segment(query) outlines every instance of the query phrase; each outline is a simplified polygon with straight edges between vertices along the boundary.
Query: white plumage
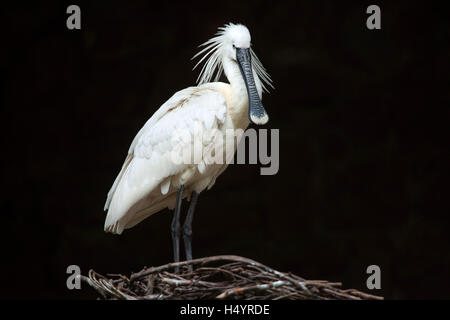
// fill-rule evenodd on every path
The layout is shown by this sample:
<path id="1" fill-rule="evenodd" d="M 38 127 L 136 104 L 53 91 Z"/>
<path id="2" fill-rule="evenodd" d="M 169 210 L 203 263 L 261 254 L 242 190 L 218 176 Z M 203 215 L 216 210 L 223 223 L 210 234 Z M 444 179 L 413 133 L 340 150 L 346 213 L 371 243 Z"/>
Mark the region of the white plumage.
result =
<path id="1" fill-rule="evenodd" d="M 134 138 L 122 168 L 107 196 L 105 207 L 108 211 L 104 227 L 105 231 L 120 234 L 126 229 L 132 227 L 149 216 L 167 207 L 174 208 L 178 188 L 184 186 L 183 197 L 189 197 L 193 191 L 199 193 L 213 185 L 216 179 L 226 168 L 226 164 L 209 163 L 205 160 L 210 157 L 216 143 L 222 143 L 214 138 L 205 141 L 200 154 L 196 155 L 200 161 L 189 163 L 175 163 L 171 157 L 175 148 L 181 150 L 192 147 L 195 136 L 215 130 L 223 135 L 227 129 L 244 129 L 249 125 L 248 112 L 249 108 L 248 87 L 236 61 L 236 48 L 250 48 L 250 35 L 247 28 L 241 25 L 228 24 L 220 30 L 217 36 L 205 43 L 206 47 L 201 53 L 208 51 L 205 56 L 210 55 L 199 77 L 199 86 L 186 88 L 176 93 L 156 111 Z M 254 82 L 259 98 L 261 98 L 263 86 L 258 76 L 267 84 L 271 86 L 270 77 L 252 50 L 250 51 Z M 209 82 L 215 71 L 219 72 L 224 71 L 230 83 Z M 176 132 L 182 132 L 194 138 L 190 139 L 183 135 L 176 136 Z"/>

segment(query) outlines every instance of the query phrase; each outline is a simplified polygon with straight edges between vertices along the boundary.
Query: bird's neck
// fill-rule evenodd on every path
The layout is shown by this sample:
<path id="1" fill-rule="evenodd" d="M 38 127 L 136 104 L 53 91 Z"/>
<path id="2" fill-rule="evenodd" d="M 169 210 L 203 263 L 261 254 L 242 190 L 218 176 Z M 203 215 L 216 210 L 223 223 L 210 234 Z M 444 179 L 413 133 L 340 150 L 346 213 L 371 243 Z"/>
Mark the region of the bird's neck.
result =
<path id="1" fill-rule="evenodd" d="M 229 59 L 223 59 L 223 66 L 225 74 L 230 84 L 231 92 L 228 103 L 228 112 L 232 120 L 235 127 L 245 129 L 249 125 L 248 114 L 248 92 L 242 75 L 238 65 L 236 62 Z M 261 97 L 262 90 L 260 81 L 255 72 L 253 73 L 259 96 Z"/>

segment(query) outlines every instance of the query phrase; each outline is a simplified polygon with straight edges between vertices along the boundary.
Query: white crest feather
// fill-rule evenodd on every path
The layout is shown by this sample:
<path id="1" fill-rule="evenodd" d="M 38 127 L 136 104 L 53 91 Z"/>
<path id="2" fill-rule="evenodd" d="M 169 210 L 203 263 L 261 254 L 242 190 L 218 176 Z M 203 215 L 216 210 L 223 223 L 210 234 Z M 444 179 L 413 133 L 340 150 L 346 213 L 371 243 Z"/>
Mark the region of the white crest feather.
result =
<path id="1" fill-rule="evenodd" d="M 219 30 L 214 37 L 199 46 L 200 47 L 205 47 L 197 53 L 192 59 L 194 59 L 204 54 L 194 67 L 193 70 L 197 68 L 201 63 L 205 61 L 203 66 L 197 79 L 197 84 L 199 85 L 213 81 L 218 82 L 223 72 L 222 55 L 222 49 L 226 42 L 224 38 L 227 31 L 232 27 L 239 26 L 232 23 L 230 23 L 218 28 Z M 261 84 L 264 91 L 268 92 L 268 86 L 274 89 L 271 78 L 267 71 L 262 64 L 251 47 L 250 46 L 251 61 L 252 67 L 257 76 L 261 80 Z"/>

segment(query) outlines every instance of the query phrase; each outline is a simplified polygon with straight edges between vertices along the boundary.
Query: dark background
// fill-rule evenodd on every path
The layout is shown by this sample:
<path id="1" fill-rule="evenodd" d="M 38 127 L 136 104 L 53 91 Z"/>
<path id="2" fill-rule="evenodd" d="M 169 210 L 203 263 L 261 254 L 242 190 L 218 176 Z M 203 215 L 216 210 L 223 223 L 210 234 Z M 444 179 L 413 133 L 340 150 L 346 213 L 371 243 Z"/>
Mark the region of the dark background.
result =
<path id="1" fill-rule="evenodd" d="M 273 78 L 276 89 L 262 99 L 271 119 L 268 128 L 280 128 L 280 170 L 276 176 L 259 176 L 259 165 L 229 166 L 212 190 L 201 195 L 194 221 L 194 257 L 232 253 L 252 258 L 282 271 L 290 271 L 309 279 L 325 279 L 366 291 L 367 265 L 378 264 L 382 272 L 382 291 L 371 292 L 390 298 L 450 298 L 449 211 L 448 191 L 449 169 L 448 129 L 449 115 L 449 13 L 434 2 L 389 1 L 216 2 L 156 5 L 150 1 L 73 1 L 81 7 L 82 31 L 66 29 L 66 2 L 40 3 L 2 4 L 0 65 L 2 117 L 1 264 L 1 298 L 95 298 L 94 290 L 70 291 L 65 287 L 67 265 L 78 264 L 85 275 L 91 267 L 101 273 L 129 273 L 145 266 L 167 264 L 172 258 L 169 210 L 164 210 L 120 236 L 103 233 L 104 201 L 135 134 L 156 109 L 175 92 L 194 83 L 199 71 L 191 71 L 197 46 L 211 37 L 218 27 L 228 22 L 241 22 L 249 27 L 254 48 Z M 366 7 L 378 3 L 382 12 L 382 30 L 371 31 L 366 28 Z"/>

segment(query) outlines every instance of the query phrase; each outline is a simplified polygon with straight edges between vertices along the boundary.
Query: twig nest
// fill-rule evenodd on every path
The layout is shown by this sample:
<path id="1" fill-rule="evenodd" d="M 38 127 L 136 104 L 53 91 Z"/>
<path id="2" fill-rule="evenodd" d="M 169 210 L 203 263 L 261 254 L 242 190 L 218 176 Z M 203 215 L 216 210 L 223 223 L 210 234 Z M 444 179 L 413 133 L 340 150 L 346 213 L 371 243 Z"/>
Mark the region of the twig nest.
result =
<path id="1" fill-rule="evenodd" d="M 146 268 L 139 272 L 127 277 L 123 275 L 112 275 L 105 277 L 90 269 L 87 277 L 81 276 L 82 280 L 87 283 L 99 293 L 102 299 L 150 300 L 179 299 L 189 300 L 198 299 L 225 299 L 272 300 L 287 299 L 301 300 L 316 299 L 340 299 L 351 300 L 374 299 L 384 299 L 381 297 L 372 295 L 353 289 L 341 289 L 341 283 L 318 280 L 306 280 L 298 276 L 287 273 L 280 272 L 248 258 L 236 256 L 225 255 L 208 257 L 168 264 L 156 267 Z M 175 273 L 176 266 L 180 268 L 179 272 Z"/>

